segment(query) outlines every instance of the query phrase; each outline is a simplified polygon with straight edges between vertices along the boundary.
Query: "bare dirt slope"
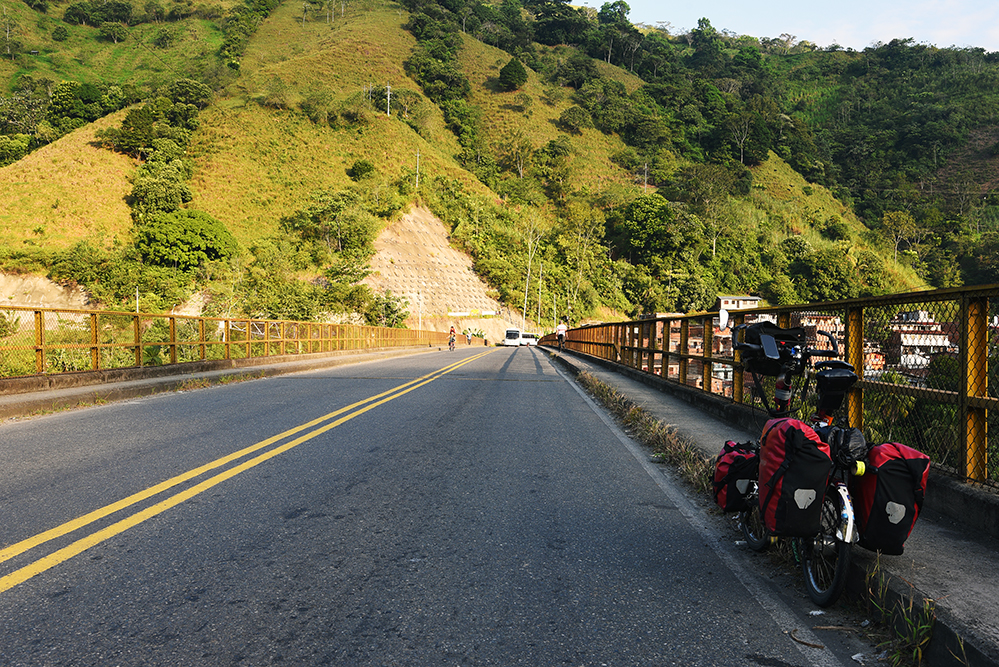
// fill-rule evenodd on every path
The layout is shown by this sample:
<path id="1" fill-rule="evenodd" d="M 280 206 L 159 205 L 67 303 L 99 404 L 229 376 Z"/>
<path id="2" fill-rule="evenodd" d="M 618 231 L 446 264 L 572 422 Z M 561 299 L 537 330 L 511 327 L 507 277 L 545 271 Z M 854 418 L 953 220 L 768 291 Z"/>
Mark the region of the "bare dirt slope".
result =
<path id="1" fill-rule="evenodd" d="M 473 271 L 471 258 L 450 245 L 447 227 L 426 208 L 416 207 L 384 229 L 375 241 L 376 253 L 371 263 L 372 274 L 364 281 L 376 291 L 390 290 L 393 295 L 408 298 L 410 317 L 406 324 L 413 329 L 421 327 L 426 330 L 446 331 L 452 324 L 460 331 L 466 328 L 482 330 L 490 341 L 500 341 L 506 328 L 519 325 L 519 316 L 510 312 L 490 295 L 490 289 Z"/>
<path id="2" fill-rule="evenodd" d="M 87 309 L 87 295 L 78 289 L 64 287 L 53 282 L 42 276 L 28 274 L 20 275 L 11 275 L 0 273 L 0 301 L 3 305 L 48 308 Z"/>
<path id="3" fill-rule="evenodd" d="M 364 281 L 377 291 L 389 290 L 395 295 L 408 298 L 410 317 L 407 321 L 408 328 L 446 332 L 452 324 L 459 330 L 483 331 L 490 342 L 500 342 L 507 327 L 520 327 L 520 317 L 490 296 L 490 288 L 473 272 L 471 257 L 451 246 L 445 225 L 426 208 L 417 207 L 382 231 L 375 243 L 376 253 L 371 262 L 372 274 Z M 79 290 L 64 288 L 41 276 L 27 275 L 7 275 L 0 273 L 0 303 L 8 305 L 83 309 L 88 308 L 86 294 Z M 196 297 L 180 314 L 198 315 L 203 303 Z"/>

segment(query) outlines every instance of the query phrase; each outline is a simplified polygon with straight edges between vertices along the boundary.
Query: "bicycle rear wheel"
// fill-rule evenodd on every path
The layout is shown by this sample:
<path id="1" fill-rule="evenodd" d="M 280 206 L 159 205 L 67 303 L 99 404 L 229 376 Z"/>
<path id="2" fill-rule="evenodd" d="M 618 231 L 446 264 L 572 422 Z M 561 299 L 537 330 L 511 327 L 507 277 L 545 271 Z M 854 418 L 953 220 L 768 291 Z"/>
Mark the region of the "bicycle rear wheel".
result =
<path id="1" fill-rule="evenodd" d="M 828 607 L 835 603 L 844 589 L 850 562 L 851 544 L 837 538 L 836 534 L 842 512 L 842 497 L 831 489 L 823 500 L 821 532 L 816 537 L 802 540 L 803 548 L 802 565 L 807 593 L 812 602 L 821 607 Z"/>

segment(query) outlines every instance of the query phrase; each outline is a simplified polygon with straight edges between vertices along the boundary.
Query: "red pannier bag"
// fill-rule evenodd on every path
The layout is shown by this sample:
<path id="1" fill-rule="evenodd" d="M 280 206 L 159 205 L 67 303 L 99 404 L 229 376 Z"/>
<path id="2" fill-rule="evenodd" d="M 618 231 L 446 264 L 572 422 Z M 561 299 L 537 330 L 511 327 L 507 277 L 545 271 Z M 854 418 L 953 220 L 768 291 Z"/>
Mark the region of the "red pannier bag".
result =
<path id="1" fill-rule="evenodd" d="M 759 499 L 761 516 L 767 528 L 773 535 L 791 537 L 811 537 L 819 532 L 821 525 L 821 513 L 825 491 L 832 468 L 829 444 L 824 443 L 811 426 L 795 418 L 770 419 L 764 427 L 760 456 Z"/>
<path id="2" fill-rule="evenodd" d="M 750 486 L 758 479 L 759 465 L 759 455 L 752 443 L 738 443 L 728 440 L 716 460 L 714 476 L 714 498 L 719 507 L 726 512 L 742 511 L 749 508 L 744 497 Z"/>
<path id="3" fill-rule="evenodd" d="M 871 448 L 867 456 L 867 468 L 864 475 L 853 477 L 850 482 L 850 489 L 860 533 L 859 544 L 868 549 L 890 555 L 902 555 L 904 548 L 904 543 L 910 534 L 923 504 L 931 460 L 926 454 L 900 443 L 885 443 Z"/>

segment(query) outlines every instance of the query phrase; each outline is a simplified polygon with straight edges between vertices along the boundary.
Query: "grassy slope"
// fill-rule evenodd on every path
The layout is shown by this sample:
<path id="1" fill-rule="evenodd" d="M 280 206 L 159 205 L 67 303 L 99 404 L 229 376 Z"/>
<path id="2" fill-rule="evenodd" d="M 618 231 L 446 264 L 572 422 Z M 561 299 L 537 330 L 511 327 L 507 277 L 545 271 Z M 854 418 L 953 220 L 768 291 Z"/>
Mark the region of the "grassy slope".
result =
<path id="1" fill-rule="evenodd" d="M 51 4 L 46 14 L 34 12 L 21 2 L 3 2 L 7 12 L 19 25 L 19 38 L 23 45 L 22 55 L 13 61 L 0 58 L 0 79 L 6 88 L 18 77 L 25 74 L 55 81 L 70 80 L 97 83 L 133 84 L 142 87 L 155 87 L 167 84 L 180 77 L 199 72 L 213 60 L 210 56 L 218 51 L 223 36 L 212 21 L 191 19 L 180 22 L 159 24 L 145 23 L 130 27 L 128 38 L 119 44 L 99 39 L 97 27 L 71 25 L 61 20 L 65 10 L 71 0 Z M 176 42 L 168 49 L 157 48 L 152 43 L 158 33 L 167 29 L 176 35 Z M 60 43 L 52 39 L 52 30 L 61 25 L 67 29 L 70 38 Z M 239 0 L 222 0 L 216 4 L 224 8 L 237 4 Z M 136 2 L 136 11 L 141 12 L 141 3 Z"/>
<path id="2" fill-rule="evenodd" d="M 512 92 L 500 91 L 498 85 L 499 70 L 512 58 L 509 54 L 473 39 L 466 39 L 461 54 L 462 67 L 469 78 L 473 92 L 472 103 L 483 110 L 483 133 L 488 142 L 499 145 L 520 133 L 537 149 L 561 134 L 554 124 L 563 111 L 572 105 L 570 89 L 566 89 L 563 99 L 552 107 L 541 100 L 545 86 L 535 72 L 528 70 L 529 80 L 520 90 Z M 610 186 L 630 183 L 630 176 L 608 159 L 613 154 L 625 147 L 617 136 L 608 136 L 592 128 L 583 130 L 582 136 L 570 137 L 574 152 L 571 159 L 577 186 L 595 192 L 603 191 Z M 618 68 L 608 66 L 606 74 L 619 80 L 630 79 L 632 83 L 639 81 Z M 533 103 L 523 112 L 516 99 L 521 93 L 529 95 Z"/>
<path id="3" fill-rule="evenodd" d="M 315 124 L 294 108 L 309 92 L 326 91 L 340 102 L 361 94 L 366 86 L 391 84 L 394 90 L 419 90 L 401 69 L 415 42 L 401 27 L 407 15 L 386 0 L 357 0 L 330 26 L 321 20 L 301 22 L 301 5 L 285 2 L 262 26 L 249 45 L 237 81 L 201 116 L 202 122 L 190 148 L 195 167 L 192 208 L 209 212 L 223 221 L 244 244 L 276 231 L 278 219 L 300 208 L 312 191 L 350 186 L 345 170 L 359 158 L 371 160 L 383 181 L 397 178 L 407 169 L 414 169 L 419 150 L 422 185 L 439 173 L 460 180 L 472 191 L 489 192 L 453 161 L 460 149 L 435 108 L 421 135 L 396 118 L 375 113 L 368 124 L 344 131 Z M 135 162 L 92 145 L 94 130 L 121 119 L 120 114 L 77 132 L 0 171 L 0 200 L 13 203 L 0 211 L 0 231 L 9 248 L 35 244 L 49 248 L 64 247 L 86 236 L 126 236 L 131 224 L 124 201 Z M 537 147 L 560 135 L 553 121 L 572 103 L 568 94 L 552 107 L 542 101 L 543 85 L 533 72 L 523 90 L 534 101 L 525 112 L 516 101 L 517 93 L 498 92 L 495 79 L 510 56 L 492 47 L 467 38 L 461 61 L 473 88 L 473 103 L 483 110 L 485 139 L 497 145 L 520 131 Z M 787 234 L 803 233 L 816 245 L 826 244 L 810 226 L 837 214 L 849 224 L 857 243 L 864 226 L 823 188 L 812 185 L 812 195 L 805 194 L 806 181 L 776 157 L 755 170 L 756 185 L 751 200 L 734 203 L 744 224 L 778 218 L 774 243 Z M 571 140 L 575 150 L 572 160 L 579 186 L 594 192 L 615 188 L 637 192 L 629 176 L 607 159 L 624 145 L 619 140 L 590 129 Z M 61 56 L 77 64 L 58 71 L 83 75 L 86 64 L 105 63 L 95 73 L 113 77 L 117 67 L 142 67 L 143 59 L 127 60 L 127 54 L 147 51 L 136 46 L 99 44 L 89 56 L 79 53 L 96 42 L 82 40 Z M 641 82 L 623 70 L 598 62 L 603 73 L 621 81 L 631 90 Z M 287 109 L 264 108 L 255 101 L 272 95 L 278 90 Z M 202 23 L 193 21 L 187 33 L 192 40 Z M 922 285 L 911 273 L 903 279 L 914 288 Z M 187 44 L 194 49 L 214 48 Z"/>
<path id="4" fill-rule="evenodd" d="M 816 248 L 836 244 L 820 235 L 814 226 L 826 222 L 831 216 L 837 216 L 848 225 L 851 235 L 850 245 L 855 250 L 869 247 L 861 237 L 866 230 L 865 226 L 848 207 L 834 197 L 830 191 L 822 186 L 809 183 L 778 156 L 770 152 L 769 160 L 753 169 L 754 185 L 750 203 L 740 205 L 743 215 L 760 219 L 764 216 L 781 221 L 774 243 L 789 235 L 802 235 Z M 894 264 L 886 260 L 886 269 L 910 290 L 926 289 L 926 283 L 908 267 Z"/>
<path id="5" fill-rule="evenodd" d="M 348 7 L 346 19 L 338 16 L 333 28 L 321 22 L 301 24 L 301 7 L 286 2 L 261 27 L 245 55 L 240 79 L 231 87 L 231 98 L 221 100 L 202 115 L 202 127 L 191 144 L 197 170 L 191 184 L 196 196 L 190 207 L 209 212 L 225 222 L 241 242 L 250 242 L 275 230 L 279 219 L 301 207 L 314 190 L 351 186 L 346 170 L 359 158 L 370 160 L 383 180 L 399 178 L 406 169 L 416 169 L 417 151 L 420 155 L 421 187 L 438 173 L 457 178 L 473 189 L 485 190 L 456 165 L 451 156 L 459 151 L 456 141 L 444 128 L 438 112 L 428 125 L 429 142 L 394 115 L 374 114 L 369 124 L 348 130 L 336 130 L 314 123 L 298 111 L 264 108 L 251 101 L 271 90 L 281 89 L 289 107 L 294 107 L 308 91 L 325 90 L 341 101 L 362 93 L 365 86 L 390 83 L 394 89 L 418 87 L 402 72 L 402 63 L 416 42 L 400 27 L 405 18 L 389 3 L 367 1 Z"/>
<path id="6" fill-rule="evenodd" d="M 13 164 L 0 169 L 0 199 L 4 204 L 0 209 L 0 236 L 7 247 L 15 250 L 37 245 L 50 249 L 64 248 L 84 238 L 99 239 L 109 242 L 115 237 L 127 236 L 131 226 L 130 211 L 124 199 L 132 187 L 127 177 L 134 169 L 135 160 L 100 148 L 95 141 L 95 131 L 115 123 L 120 123 L 126 111 L 122 111 L 76 131 L 52 144 L 45 146 Z"/>

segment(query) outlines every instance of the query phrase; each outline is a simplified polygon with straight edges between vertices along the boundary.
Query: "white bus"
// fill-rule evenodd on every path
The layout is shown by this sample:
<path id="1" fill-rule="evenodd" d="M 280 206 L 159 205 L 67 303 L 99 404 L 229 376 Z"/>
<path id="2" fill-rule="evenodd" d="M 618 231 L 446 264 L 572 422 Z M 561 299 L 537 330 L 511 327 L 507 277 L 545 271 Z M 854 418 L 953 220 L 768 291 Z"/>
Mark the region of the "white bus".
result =
<path id="1" fill-rule="evenodd" d="M 519 346 L 522 344 L 521 339 L 521 330 L 516 328 L 507 330 L 502 345 L 505 346 Z"/>

